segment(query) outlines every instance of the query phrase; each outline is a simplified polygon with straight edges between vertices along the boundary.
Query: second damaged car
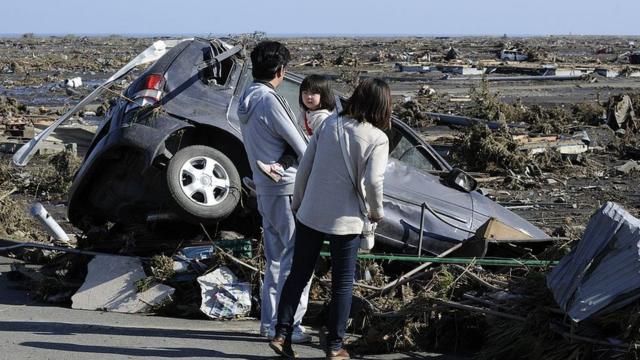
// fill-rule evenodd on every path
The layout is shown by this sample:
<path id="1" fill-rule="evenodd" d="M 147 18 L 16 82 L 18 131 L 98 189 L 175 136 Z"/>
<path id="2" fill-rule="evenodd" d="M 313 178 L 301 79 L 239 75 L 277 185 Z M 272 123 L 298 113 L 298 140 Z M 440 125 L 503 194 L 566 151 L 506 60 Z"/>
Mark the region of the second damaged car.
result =
<path id="1" fill-rule="evenodd" d="M 228 216 L 238 216 L 245 205 L 241 179 L 251 175 L 236 114 L 239 96 L 252 81 L 250 60 L 245 54 L 242 46 L 232 46 L 218 39 L 195 38 L 174 42 L 152 58 L 152 63 L 124 92 L 123 96 L 113 103 L 95 135 L 83 163 L 76 176 L 69 197 L 69 219 L 77 226 L 84 229 L 107 222 L 122 223 L 144 223 L 152 219 L 168 219 L 197 224 L 215 223 Z M 384 193 L 385 218 L 378 228 L 376 237 L 379 244 L 407 252 L 418 251 L 438 255 L 473 237 L 480 227 L 493 218 L 506 225 L 522 238 L 547 238 L 543 231 L 479 193 L 474 179 L 463 171 L 454 168 L 414 131 L 397 118 L 392 118 L 392 127 L 389 132 L 390 154 L 385 174 Z M 302 77 L 289 72 L 278 90 L 298 114 L 298 92 Z"/>

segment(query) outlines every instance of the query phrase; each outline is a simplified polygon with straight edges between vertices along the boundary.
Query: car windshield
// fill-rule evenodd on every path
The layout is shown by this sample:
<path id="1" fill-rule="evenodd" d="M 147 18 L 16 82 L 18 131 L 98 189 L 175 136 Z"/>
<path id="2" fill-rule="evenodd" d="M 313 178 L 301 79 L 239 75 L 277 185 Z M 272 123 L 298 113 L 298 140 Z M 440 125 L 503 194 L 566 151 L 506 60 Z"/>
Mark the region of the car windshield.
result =
<path id="1" fill-rule="evenodd" d="M 425 148 L 419 143 L 415 139 L 411 139 L 408 135 L 394 125 L 387 133 L 389 138 L 390 150 L 389 158 L 393 158 L 418 169 L 425 171 L 429 171 L 442 170 L 435 160 L 431 158 Z"/>

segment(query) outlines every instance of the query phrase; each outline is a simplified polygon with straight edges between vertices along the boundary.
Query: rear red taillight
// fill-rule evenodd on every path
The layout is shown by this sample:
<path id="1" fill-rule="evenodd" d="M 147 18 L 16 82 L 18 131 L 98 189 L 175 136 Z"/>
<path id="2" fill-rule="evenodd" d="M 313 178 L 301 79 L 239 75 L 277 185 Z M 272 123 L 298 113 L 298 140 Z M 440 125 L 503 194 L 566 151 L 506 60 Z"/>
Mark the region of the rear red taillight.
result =
<path id="1" fill-rule="evenodd" d="M 129 104 L 126 109 L 126 112 L 143 106 L 154 105 L 161 99 L 164 82 L 164 78 L 162 74 L 148 74 L 138 84 L 132 98 L 133 102 Z"/>
<path id="2" fill-rule="evenodd" d="M 142 85 L 140 90 L 162 90 L 163 83 L 164 81 L 164 77 L 160 74 L 149 74 L 141 83 Z"/>

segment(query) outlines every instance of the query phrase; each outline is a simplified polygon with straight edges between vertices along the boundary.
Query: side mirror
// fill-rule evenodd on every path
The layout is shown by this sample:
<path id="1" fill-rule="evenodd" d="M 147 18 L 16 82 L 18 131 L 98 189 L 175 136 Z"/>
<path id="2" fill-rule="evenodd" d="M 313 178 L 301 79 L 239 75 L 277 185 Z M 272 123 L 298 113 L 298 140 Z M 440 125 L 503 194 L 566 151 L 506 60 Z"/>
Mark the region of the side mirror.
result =
<path id="1" fill-rule="evenodd" d="M 477 187 L 477 181 L 471 176 L 460 169 L 454 168 L 447 174 L 446 181 L 447 185 L 462 191 L 469 192 L 474 191 Z"/>

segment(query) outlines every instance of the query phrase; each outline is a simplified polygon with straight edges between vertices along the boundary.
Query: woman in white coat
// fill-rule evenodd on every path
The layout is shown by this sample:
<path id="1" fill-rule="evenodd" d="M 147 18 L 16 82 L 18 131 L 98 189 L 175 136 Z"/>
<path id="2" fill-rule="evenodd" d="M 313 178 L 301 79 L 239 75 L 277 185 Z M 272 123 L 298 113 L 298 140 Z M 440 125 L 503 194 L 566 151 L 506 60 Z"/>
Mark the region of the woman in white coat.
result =
<path id="1" fill-rule="evenodd" d="M 389 86 L 380 79 L 369 79 L 360 83 L 340 114 L 328 117 L 314 132 L 297 172 L 291 209 L 296 213 L 296 237 L 292 268 L 284 286 L 278 308 L 278 318 L 275 337 L 269 344 L 278 354 L 291 358 L 295 357 L 291 344 L 293 317 L 303 289 L 311 277 L 324 240 L 328 240 L 330 244 L 332 271 L 332 298 L 330 306 L 326 353 L 328 359 L 349 359 L 349 354 L 342 346 L 352 299 L 353 281 L 360 238 L 366 218 L 375 223 L 383 218 L 383 179 L 388 156 L 388 139 L 384 131 L 389 128 L 392 103 Z"/>

